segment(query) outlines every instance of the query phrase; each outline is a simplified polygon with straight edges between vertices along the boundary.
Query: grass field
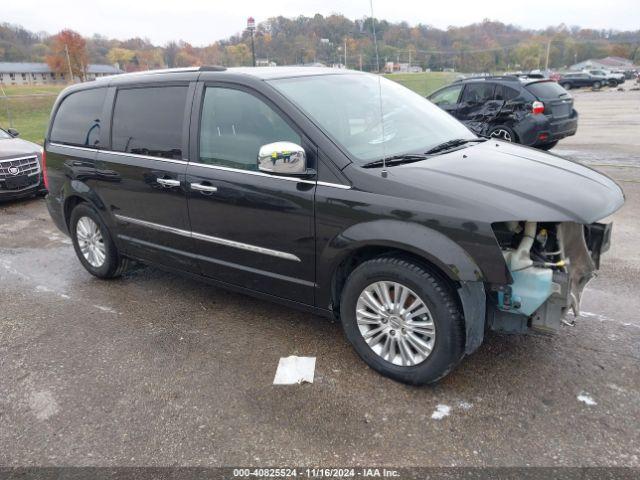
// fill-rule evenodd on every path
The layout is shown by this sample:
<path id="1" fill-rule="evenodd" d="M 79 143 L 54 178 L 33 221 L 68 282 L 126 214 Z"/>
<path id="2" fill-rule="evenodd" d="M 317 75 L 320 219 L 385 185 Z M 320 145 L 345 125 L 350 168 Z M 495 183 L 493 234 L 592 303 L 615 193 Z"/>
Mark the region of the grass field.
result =
<path id="1" fill-rule="evenodd" d="M 439 88 L 453 81 L 457 75 L 456 73 L 440 72 L 427 72 L 423 73 L 397 73 L 385 75 L 385 77 L 399 83 L 421 95 L 426 96 Z"/>
<path id="2" fill-rule="evenodd" d="M 0 93 L 0 126 L 4 128 L 12 127 L 20 132 L 20 138 L 42 144 L 52 107 L 57 95 L 64 87 L 60 86 L 2 86 Z"/>
<path id="3" fill-rule="evenodd" d="M 0 92 L 0 127 L 7 128 L 11 126 L 19 131 L 21 138 L 41 144 L 44 137 L 52 106 L 57 95 L 64 86 L 3 86 Z M 432 72 L 427 73 L 397 74 L 386 75 L 386 77 L 411 89 L 423 96 L 452 81 L 455 77 L 454 73 Z"/>

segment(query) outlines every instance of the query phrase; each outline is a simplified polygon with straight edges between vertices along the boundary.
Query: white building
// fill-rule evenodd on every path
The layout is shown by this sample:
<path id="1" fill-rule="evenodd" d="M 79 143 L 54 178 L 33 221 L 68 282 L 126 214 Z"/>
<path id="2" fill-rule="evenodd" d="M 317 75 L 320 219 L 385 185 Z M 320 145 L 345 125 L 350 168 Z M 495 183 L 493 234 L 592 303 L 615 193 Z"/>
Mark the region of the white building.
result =
<path id="1" fill-rule="evenodd" d="M 7 85 L 29 85 L 62 84 L 69 83 L 68 73 L 63 73 L 59 74 L 52 71 L 50 67 L 45 63 L 36 63 L 0 62 L 0 84 Z M 87 68 L 86 80 L 93 80 L 100 77 L 122 73 L 120 69 L 110 65 L 89 64 Z"/>
<path id="2" fill-rule="evenodd" d="M 268 59 L 257 58 L 256 61 L 256 66 L 259 67 L 276 67 L 277 63 Z"/>
<path id="3" fill-rule="evenodd" d="M 620 57 L 611 56 L 600 59 L 589 59 L 570 66 L 568 69 L 578 71 L 595 69 L 602 70 L 632 70 L 636 68 L 631 60 Z"/>

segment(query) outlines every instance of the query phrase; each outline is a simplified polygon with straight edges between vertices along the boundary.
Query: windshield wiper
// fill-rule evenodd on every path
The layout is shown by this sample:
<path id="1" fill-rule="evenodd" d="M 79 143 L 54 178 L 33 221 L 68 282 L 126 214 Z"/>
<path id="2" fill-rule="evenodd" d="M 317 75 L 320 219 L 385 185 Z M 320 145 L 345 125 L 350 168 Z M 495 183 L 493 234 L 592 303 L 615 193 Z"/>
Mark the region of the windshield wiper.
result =
<path id="1" fill-rule="evenodd" d="M 479 137 L 474 139 L 455 139 L 444 142 L 438 145 L 437 145 L 424 153 L 428 155 L 434 154 L 457 147 L 461 146 L 467 143 L 476 142 L 482 142 L 487 140 Z"/>
<path id="2" fill-rule="evenodd" d="M 389 166 L 408 163 L 414 162 L 427 159 L 429 155 L 423 154 L 401 154 L 388 157 L 370 162 L 363 165 L 364 168 L 372 168 L 385 166 Z"/>

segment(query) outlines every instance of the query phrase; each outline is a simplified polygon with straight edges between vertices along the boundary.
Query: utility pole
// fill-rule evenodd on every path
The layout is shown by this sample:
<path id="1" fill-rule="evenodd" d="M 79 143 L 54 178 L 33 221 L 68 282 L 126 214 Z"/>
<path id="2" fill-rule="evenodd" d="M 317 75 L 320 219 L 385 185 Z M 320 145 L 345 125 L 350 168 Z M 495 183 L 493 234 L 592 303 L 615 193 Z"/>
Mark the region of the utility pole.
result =
<path id="1" fill-rule="evenodd" d="M 545 66 L 545 70 L 548 70 L 549 66 L 550 51 L 552 39 L 549 39 L 548 43 L 547 44 L 546 57 Z"/>
<path id="2" fill-rule="evenodd" d="M 409 70 L 411 70 L 411 55 L 412 53 L 410 49 L 409 50 Z"/>
<path id="3" fill-rule="evenodd" d="M 347 39 L 345 36 L 344 43 L 344 61 L 345 69 L 347 69 Z"/>
<path id="4" fill-rule="evenodd" d="M 362 53 L 360 53 L 359 56 L 359 70 L 362 71 Z"/>
<path id="5" fill-rule="evenodd" d="M 68 47 L 65 43 L 64 49 L 65 49 L 66 58 L 69 71 L 70 79 L 70 83 L 73 83 L 74 79 L 73 78 L 73 74 L 71 65 L 69 51 L 68 52 Z"/>
<path id="6" fill-rule="evenodd" d="M 247 20 L 247 30 L 249 31 L 251 38 L 252 61 L 252 63 L 255 68 L 256 64 L 255 50 L 254 39 L 254 32 L 256 28 L 255 23 L 255 21 L 253 17 L 249 17 Z"/>

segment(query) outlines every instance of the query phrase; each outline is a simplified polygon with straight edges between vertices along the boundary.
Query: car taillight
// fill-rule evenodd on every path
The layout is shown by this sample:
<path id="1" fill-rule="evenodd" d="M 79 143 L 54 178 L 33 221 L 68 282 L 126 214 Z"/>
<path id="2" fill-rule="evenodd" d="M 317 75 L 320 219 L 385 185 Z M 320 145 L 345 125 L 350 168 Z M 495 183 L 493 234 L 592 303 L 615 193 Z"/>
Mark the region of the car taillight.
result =
<path id="1" fill-rule="evenodd" d="M 44 185 L 47 190 L 49 189 L 49 186 L 47 173 L 46 162 L 46 152 L 43 148 L 41 156 L 41 166 Z"/>
<path id="2" fill-rule="evenodd" d="M 539 101 L 534 101 L 532 104 L 532 113 L 535 114 L 540 114 L 544 113 L 544 103 Z"/>

